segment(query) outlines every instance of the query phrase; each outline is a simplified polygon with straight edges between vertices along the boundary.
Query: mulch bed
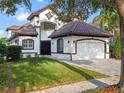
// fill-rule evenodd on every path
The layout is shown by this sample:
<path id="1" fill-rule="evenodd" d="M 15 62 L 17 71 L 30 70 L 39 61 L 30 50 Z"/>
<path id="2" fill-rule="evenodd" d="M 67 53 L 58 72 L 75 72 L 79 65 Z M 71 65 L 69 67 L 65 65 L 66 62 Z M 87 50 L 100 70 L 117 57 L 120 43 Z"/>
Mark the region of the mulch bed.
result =
<path id="1" fill-rule="evenodd" d="M 100 90 L 101 92 L 102 93 L 120 93 L 120 90 L 118 86 L 116 85 L 108 87 L 107 87 Z"/>

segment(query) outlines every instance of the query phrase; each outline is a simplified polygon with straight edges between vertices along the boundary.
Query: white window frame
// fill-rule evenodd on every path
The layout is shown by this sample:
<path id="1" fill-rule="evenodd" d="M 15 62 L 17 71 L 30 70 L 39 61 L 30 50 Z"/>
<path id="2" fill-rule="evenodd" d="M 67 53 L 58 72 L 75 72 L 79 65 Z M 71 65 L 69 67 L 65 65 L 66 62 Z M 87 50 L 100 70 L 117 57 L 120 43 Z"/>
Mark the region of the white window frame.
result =
<path id="1" fill-rule="evenodd" d="M 30 39 L 26 39 L 22 40 L 22 46 L 24 50 L 33 50 L 34 48 L 34 40 Z"/>

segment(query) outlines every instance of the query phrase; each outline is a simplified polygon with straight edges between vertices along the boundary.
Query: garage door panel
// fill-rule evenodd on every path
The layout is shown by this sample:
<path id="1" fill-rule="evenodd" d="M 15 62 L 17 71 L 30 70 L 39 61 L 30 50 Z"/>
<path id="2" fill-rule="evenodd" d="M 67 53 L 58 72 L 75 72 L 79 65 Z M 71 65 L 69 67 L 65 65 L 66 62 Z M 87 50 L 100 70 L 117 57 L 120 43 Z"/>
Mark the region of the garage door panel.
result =
<path id="1" fill-rule="evenodd" d="M 104 42 L 95 40 L 86 40 L 84 41 L 78 41 L 77 44 L 77 56 L 82 59 L 99 59 L 104 58 Z"/>

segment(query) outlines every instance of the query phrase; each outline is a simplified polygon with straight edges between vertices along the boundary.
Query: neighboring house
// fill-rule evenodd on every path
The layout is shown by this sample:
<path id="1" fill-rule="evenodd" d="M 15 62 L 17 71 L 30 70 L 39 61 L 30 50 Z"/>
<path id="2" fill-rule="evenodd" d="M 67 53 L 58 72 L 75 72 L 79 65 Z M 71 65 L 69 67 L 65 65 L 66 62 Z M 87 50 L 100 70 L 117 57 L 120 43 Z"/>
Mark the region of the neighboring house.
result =
<path id="1" fill-rule="evenodd" d="M 109 39 L 113 35 L 107 32 L 101 31 L 97 28 L 86 23 L 78 21 L 74 21 L 66 24 L 63 23 L 57 19 L 57 15 L 53 13 L 52 12 L 49 8 L 49 6 L 48 6 L 32 13 L 28 18 L 30 21 L 30 23 L 28 23 L 20 27 L 16 26 L 12 26 L 8 28 L 7 29 L 8 33 L 9 33 L 8 37 L 9 39 L 10 45 L 19 45 L 23 47 L 22 54 L 23 57 L 28 57 L 26 56 L 30 55 L 33 57 L 37 55 L 51 55 L 58 58 L 62 59 L 73 60 L 92 59 L 96 59 L 109 58 Z"/>

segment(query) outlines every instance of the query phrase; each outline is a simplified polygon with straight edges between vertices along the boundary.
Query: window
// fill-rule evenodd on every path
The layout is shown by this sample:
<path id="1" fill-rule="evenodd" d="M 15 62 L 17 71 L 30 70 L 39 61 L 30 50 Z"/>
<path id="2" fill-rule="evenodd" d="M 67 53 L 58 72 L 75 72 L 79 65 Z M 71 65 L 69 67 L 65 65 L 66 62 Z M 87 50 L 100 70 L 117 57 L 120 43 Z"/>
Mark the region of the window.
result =
<path id="1" fill-rule="evenodd" d="M 58 39 L 57 42 L 57 52 L 59 53 L 63 53 L 63 39 Z"/>
<path id="2" fill-rule="evenodd" d="M 17 33 L 15 32 L 11 32 L 11 35 L 15 35 Z"/>
<path id="3" fill-rule="evenodd" d="M 23 50 L 24 49 L 33 49 L 34 47 L 34 40 L 28 39 L 26 39 L 22 41 Z"/>
<path id="4" fill-rule="evenodd" d="M 54 30 L 55 28 L 55 24 L 53 23 L 47 22 L 43 22 L 45 23 L 41 23 L 41 29 L 46 30 Z"/>

